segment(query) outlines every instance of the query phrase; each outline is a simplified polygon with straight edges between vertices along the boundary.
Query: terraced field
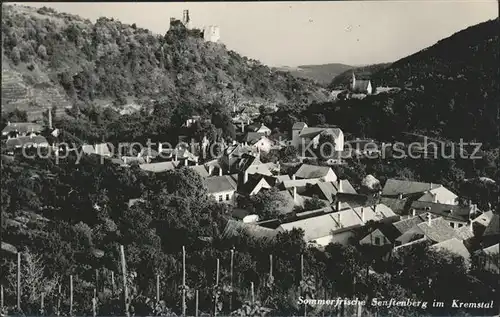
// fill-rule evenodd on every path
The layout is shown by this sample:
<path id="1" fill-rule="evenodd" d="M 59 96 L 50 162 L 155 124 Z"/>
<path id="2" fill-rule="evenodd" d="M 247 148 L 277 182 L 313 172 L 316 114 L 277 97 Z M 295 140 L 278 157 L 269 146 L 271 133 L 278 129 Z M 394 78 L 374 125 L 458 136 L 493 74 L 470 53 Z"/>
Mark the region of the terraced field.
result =
<path id="1" fill-rule="evenodd" d="M 41 118 L 44 111 L 51 107 L 57 107 L 56 115 L 63 115 L 65 112 L 65 108 L 71 107 L 71 103 L 64 92 L 61 87 L 54 86 L 52 83 L 48 82 L 36 84 L 31 86 L 27 85 L 20 74 L 6 66 L 2 68 L 2 82 L 1 87 L 2 101 L 1 103 L 3 111 L 9 112 L 17 109 L 26 111 L 30 120 L 36 120 Z"/>

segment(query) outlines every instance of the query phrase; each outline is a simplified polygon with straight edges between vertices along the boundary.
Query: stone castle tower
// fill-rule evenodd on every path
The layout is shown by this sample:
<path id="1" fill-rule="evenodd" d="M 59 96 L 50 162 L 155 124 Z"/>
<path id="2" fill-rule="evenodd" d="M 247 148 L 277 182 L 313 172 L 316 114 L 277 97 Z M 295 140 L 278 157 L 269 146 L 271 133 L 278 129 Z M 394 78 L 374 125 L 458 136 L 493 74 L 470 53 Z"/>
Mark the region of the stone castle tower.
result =
<path id="1" fill-rule="evenodd" d="M 204 28 L 203 34 L 204 36 L 204 40 L 207 41 L 216 43 L 219 41 L 220 37 L 220 30 L 219 26 L 211 25 L 209 26 Z"/>
<path id="2" fill-rule="evenodd" d="M 190 28 L 190 21 L 189 10 L 183 10 L 183 15 L 182 22 L 184 26 L 188 29 Z"/>

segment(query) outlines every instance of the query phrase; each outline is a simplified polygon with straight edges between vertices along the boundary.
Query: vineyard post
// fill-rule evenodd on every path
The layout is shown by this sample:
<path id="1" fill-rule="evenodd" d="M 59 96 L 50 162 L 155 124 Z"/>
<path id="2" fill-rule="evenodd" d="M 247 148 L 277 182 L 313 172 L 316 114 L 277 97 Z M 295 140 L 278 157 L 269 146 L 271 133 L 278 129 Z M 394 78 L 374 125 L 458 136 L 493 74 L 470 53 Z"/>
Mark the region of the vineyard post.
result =
<path id="1" fill-rule="evenodd" d="M 195 317 L 198 317 L 198 311 L 199 299 L 198 295 L 199 296 L 198 290 L 196 290 L 195 293 Z"/>
<path id="2" fill-rule="evenodd" d="M 41 292 L 41 298 L 40 309 L 40 313 L 43 314 L 44 308 L 44 292 Z"/>
<path id="3" fill-rule="evenodd" d="M 97 316 L 96 309 L 96 301 L 97 303 L 96 294 L 96 289 L 94 289 L 94 296 L 92 300 L 92 307 L 93 317 L 96 317 Z"/>
<path id="4" fill-rule="evenodd" d="M 114 271 L 111 271 L 111 285 L 112 283 L 111 288 L 113 298 L 115 294 L 115 284 L 114 275 Z"/>
<path id="5" fill-rule="evenodd" d="M 217 257 L 216 264 L 216 276 L 215 289 L 214 308 L 214 316 L 217 316 L 218 298 L 219 299 L 218 295 L 219 277 L 219 267 L 220 263 L 218 258 Z"/>
<path id="6" fill-rule="evenodd" d="M 230 285 L 231 289 L 229 303 L 229 307 L 230 313 L 232 310 L 233 291 L 233 275 L 234 257 L 234 249 L 235 248 L 231 249 L 231 253 L 230 268 Z"/>
<path id="7" fill-rule="evenodd" d="M 305 255 L 301 254 L 300 272 L 301 280 L 305 279 L 304 278 L 304 256 Z"/>
<path id="8" fill-rule="evenodd" d="M 156 276 L 156 301 L 159 302 L 160 300 L 160 277 L 158 273 Z"/>
<path id="9" fill-rule="evenodd" d="M 254 282 L 251 282 L 251 303 L 253 306 L 255 302 L 254 293 Z"/>
<path id="10" fill-rule="evenodd" d="M 21 254 L 19 251 L 17 254 L 17 308 L 20 312 L 21 308 Z"/>
<path id="11" fill-rule="evenodd" d="M 0 301 L 1 311 L 3 311 L 4 303 L 4 289 L 3 285 L 4 284 L 0 285 Z"/>
<path id="12" fill-rule="evenodd" d="M 71 317 L 73 314 L 73 275 L 70 275 L 70 311 L 69 313 Z"/>
<path id="13" fill-rule="evenodd" d="M 61 299 L 61 285 L 59 281 L 58 289 L 58 293 L 57 308 L 57 316 L 60 316 Z"/>
<path id="14" fill-rule="evenodd" d="M 273 276 L 273 258 L 272 254 L 269 255 L 270 263 L 270 274 L 269 272 L 271 279 Z"/>
<path id="15" fill-rule="evenodd" d="M 99 273 L 98 275 L 99 270 L 97 268 L 95 271 L 95 289 L 98 290 L 99 290 Z"/>
<path id="16" fill-rule="evenodd" d="M 183 271 L 182 276 L 182 283 L 183 287 L 182 292 L 182 316 L 186 317 L 186 265 L 185 261 L 186 259 L 186 255 L 185 246 L 183 246 L 182 249 L 183 253 L 182 258 L 182 267 Z"/>
<path id="17" fill-rule="evenodd" d="M 125 316 L 128 317 L 131 315 L 129 314 L 128 297 L 127 282 L 126 259 L 125 257 L 124 246 L 120 244 L 121 261 L 123 280 L 123 287 L 124 301 L 125 307 L 124 305 L 125 312 Z"/>

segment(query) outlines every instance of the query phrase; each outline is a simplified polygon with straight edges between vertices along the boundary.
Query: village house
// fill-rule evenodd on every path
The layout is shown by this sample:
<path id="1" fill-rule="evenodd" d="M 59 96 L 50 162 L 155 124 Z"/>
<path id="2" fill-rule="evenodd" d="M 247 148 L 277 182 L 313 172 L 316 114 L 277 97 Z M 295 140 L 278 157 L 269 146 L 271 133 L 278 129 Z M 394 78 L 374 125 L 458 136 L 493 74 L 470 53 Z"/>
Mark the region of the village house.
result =
<path id="1" fill-rule="evenodd" d="M 312 143 L 312 148 L 315 149 L 318 147 L 321 135 L 332 135 L 334 143 L 333 145 L 335 152 L 342 152 L 344 148 L 344 135 L 341 129 L 337 128 L 330 128 L 308 127 L 306 123 L 302 122 L 297 122 L 292 126 L 291 137 L 291 145 L 299 149 L 304 149 Z"/>
<path id="2" fill-rule="evenodd" d="M 2 131 L 2 138 L 7 138 L 7 139 L 25 136 L 36 135 L 40 134 L 43 130 L 42 125 L 34 123 L 24 122 L 8 122 Z"/>
<path id="3" fill-rule="evenodd" d="M 353 93 L 364 94 L 368 95 L 372 94 L 373 90 L 373 87 L 370 79 L 360 79 L 356 78 L 356 76 L 353 71 L 352 76 L 352 78 L 350 87 L 350 91 Z"/>
<path id="4" fill-rule="evenodd" d="M 452 238 L 430 246 L 430 250 L 439 251 L 447 251 L 455 255 L 457 255 L 463 258 L 466 266 L 470 267 L 471 254 L 465 245 L 463 241 L 456 238 Z"/>
<path id="5" fill-rule="evenodd" d="M 418 196 L 417 200 L 451 205 L 457 205 L 458 201 L 457 200 L 458 196 L 440 184 L 427 183 L 393 179 L 388 179 L 383 187 L 381 195 L 385 197 L 402 199 L 411 196 Z"/>
<path id="6" fill-rule="evenodd" d="M 496 244 L 489 247 L 478 250 L 474 253 L 477 266 L 483 268 L 488 271 L 498 274 L 500 273 L 500 257 L 499 248 L 500 244 L 496 242 Z"/>
<path id="7" fill-rule="evenodd" d="M 397 228 L 392 224 L 387 224 L 383 223 L 377 225 L 372 231 L 362 238 L 359 242 L 360 245 L 383 246 L 393 246 L 396 240 L 401 234 Z"/>
<path id="8" fill-rule="evenodd" d="M 349 240 L 355 236 L 353 229 L 363 227 L 368 221 L 383 222 L 390 222 L 399 219 L 387 206 L 380 204 L 372 207 L 362 207 L 342 210 L 331 213 L 287 223 L 281 224 L 276 230 L 280 232 L 289 231 L 295 228 L 301 228 L 304 232 L 304 240 L 308 243 L 318 246 L 323 247 L 331 243 L 348 244 Z"/>
<path id="9" fill-rule="evenodd" d="M 232 205 L 235 203 L 235 193 L 237 189 L 237 182 L 238 184 L 237 176 L 233 175 L 224 175 L 222 176 L 215 176 L 209 177 L 204 179 L 204 183 L 207 188 L 208 195 L 218 202 L 225 203 Z"/>
<path id="10" fill-rule="evenodd" d="M 310 180 L 313 179 L 317 179 L 323 182 L 337 182 L 337 176 L 330 167 L 324 166 L 319 166 L 306 164 L 302 164 L 298 170 L 294 173 L 295 179 L 306 179 Z"/>

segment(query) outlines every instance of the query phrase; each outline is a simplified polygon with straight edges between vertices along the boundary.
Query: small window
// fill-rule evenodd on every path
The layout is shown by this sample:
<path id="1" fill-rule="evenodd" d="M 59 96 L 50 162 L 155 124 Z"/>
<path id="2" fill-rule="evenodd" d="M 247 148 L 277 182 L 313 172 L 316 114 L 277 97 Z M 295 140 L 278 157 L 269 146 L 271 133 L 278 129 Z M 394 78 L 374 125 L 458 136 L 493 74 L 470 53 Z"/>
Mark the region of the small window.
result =
<path id="1" fill-rule="evenodd" d="M 380 237 L 375 237 L 374 244 L 376 245 L 380 245 L 381 244 L 380 241 Z"/>
<path id="2" fill-rule="evenodd" d="M 230 195 L 228 194 L 226 194 L 226 200 L 229 201 L 230 199 Z"/>
<path id="3" fill-rule="evenodd" d="M 455 228 L 455 223 L 451 222 L 450 224 L 452 228 Z"/>
<path id="4" fill-rule="evenodd" d="M 223 196 L 221 195 L 219 195 L 219 202 L 222 202 L 223 200 Z"/>

